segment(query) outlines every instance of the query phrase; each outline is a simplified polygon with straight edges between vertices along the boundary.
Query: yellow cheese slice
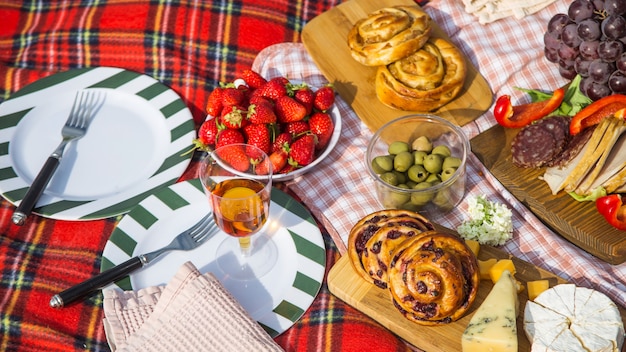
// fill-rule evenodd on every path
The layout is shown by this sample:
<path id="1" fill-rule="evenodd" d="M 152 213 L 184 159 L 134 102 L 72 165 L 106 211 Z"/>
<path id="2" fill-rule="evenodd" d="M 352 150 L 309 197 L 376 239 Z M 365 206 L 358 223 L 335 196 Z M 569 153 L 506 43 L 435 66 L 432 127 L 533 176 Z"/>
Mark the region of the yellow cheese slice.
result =
<path id="1" fill-rule="evenodd" d="M 472 317 L 462 336 L 462 352 L 486 352 L 490 351 L 507 352 L 518 352 L 517 326 L 516 321 L 518 310 L 518 298 L 515 280 L 510 272 L 505 270 L 488 295 L 476 311 Z"/>

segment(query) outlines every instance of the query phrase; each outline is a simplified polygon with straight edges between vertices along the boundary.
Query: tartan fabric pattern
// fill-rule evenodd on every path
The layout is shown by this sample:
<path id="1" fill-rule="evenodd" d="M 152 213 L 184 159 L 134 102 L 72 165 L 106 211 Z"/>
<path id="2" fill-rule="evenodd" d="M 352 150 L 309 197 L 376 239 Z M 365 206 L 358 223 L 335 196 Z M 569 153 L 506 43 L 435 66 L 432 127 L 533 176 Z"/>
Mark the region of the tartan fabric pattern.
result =
<path id="1" fill-rule="evenodd" d="M 308 20 L 338 4 L 342 0 L 280 0 L 209 1 L 193 0 L 140 2 L 131 0 L 33 1 L 0 0 L 0 103 L 31 82 L 57 72 L 79 67 L 108 66 L 120 67 L 149 75 L 176 91 L 191 110 L 197 125 L 205 118 L 204 105 L 209 92 L 221 81 L 232 81 L 238 72 L 249 67 L 262 49 L 276 43 L 300 41 L 300 32 Z M 92 221 L 59 221 L 33 216 L 20 228 L 10 221 L 14 208 L 8 201 L 0 199 L 0 351 L 109 351 L 102 325 L 102 293 L 60 310 L 51 309 L 48 304 L 51 295 L 99 273 L 101 254 L 109 235 L 121 217 Z M 369 318 L 332 296 L 325 284 L 313 305 L 296 325 L 275 339 L 288 351 L 298 350 L 355 351 L 367 346 L 376 346 L 385 351 L 409 351 L 410 347 Z M 328 255 L 327 268 L 332 266 L 339 254 L 327 232 L 323 230 Z M 181 179 L 193 177 L 198 155 Z"/>

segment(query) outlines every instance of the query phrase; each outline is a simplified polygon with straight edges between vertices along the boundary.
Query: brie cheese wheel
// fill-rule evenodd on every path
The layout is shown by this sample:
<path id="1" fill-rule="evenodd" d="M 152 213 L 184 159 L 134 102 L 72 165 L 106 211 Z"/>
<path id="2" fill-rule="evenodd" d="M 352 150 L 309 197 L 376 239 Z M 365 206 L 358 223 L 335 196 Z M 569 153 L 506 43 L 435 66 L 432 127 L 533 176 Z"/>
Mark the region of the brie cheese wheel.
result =
<path id="1" fill-rule="evenodd" d="M 624 340 L 624 327 L 618 307 L 605 295 L 598 291 L 577 286 L 573 284 L 561 284 L 543 292 L 533 301 L 528 301 L 525 307 L 523 325 L 525 333 L 532 345 L 532 351 L 544 351 L 548 352 L 567 351 L 617 352 L 621 350 Z"/>

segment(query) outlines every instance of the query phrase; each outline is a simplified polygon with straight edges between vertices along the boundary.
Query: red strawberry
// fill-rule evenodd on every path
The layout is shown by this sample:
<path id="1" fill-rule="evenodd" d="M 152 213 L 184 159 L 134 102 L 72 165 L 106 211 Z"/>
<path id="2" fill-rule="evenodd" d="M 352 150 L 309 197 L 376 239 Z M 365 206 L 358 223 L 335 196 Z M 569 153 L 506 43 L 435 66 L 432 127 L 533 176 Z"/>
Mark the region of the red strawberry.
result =
<path id="1" fill-rule="evenodd" d="M 271 151 L 274 152 L 282 150 L 288 152 L 292 141 L 293 140 L 292 135 L 288 132 L 283 132 L 278 135 L 275 139 L 272 145 Z"/>
<path id="2" fill-rule="evenodd" d="M 334 103 L 335 99 L 335 93 L 332 85 L 326 85 L 315 92 L 314 106 L 317 110 L 325 112 L 327 110 L 331 108 Z"/>
<path id="3" fill-rule="evenodd" d="M 278 150 L 280 151 L 272 152 L 269 157 L 265 159 L 260 163 L 256 167 L 255 172 L 260 175 L 269 174 L 269 165 L 271 162 L 273 173 L 275 174 L 280 172 L 287 164 L 288 158 L 288 153 L 282 150 Z"/>
<path id="4" fill-rule="evenodd" d="M 279 97 L 287 95 L 287 90 L 286 85 L 283 80 L 279 78 L 274 78 L 268 81 L 266 84 L 259 88 L 260 90 L 260 94 L 265 97 L 272 99 L 274 101 L 278 99 Z"/>
<path id="5" fill-rule="evenodd" d="M 218 132 L 216 139 L 216 148 L 227 145 L 240 143 L 244 143 L 244 136 L 239 130 L 226 128 Z"/>
<path id="6" fill-rule="evenodd" d="M 314 160 L 315 154 L 316 137 L 312 134 L 305 134 L 299 138 L 294 141 L 291 146 L 289 154 L 289 164 L 295 167 L 300 167 L 305 166 L 309 164 Z"/>
<path id="7" fill-rule="evenodd" d="M 294 98 L 296 100 L 306 107 L 307 115 L 310 115 L 313 107 L 313 103 L 315 98 L 315 93 L 307 86 L 303 86 L 305 87 L 300 88 L 295 91 Z"/>
<path id="8" fill-rule="evenodd" d="M 278 120 L 271 104 L 266 102 L 261 102 L 257 104 L 253 104 L 249 105 L 247 112 L 247 120 L 253 124 L 269 124 L 274 123 Z"/>
<path id="9" fill-rule="evenodd" d="M 215 118 L 211 118 L 204 121 L 200 127 L 198 133 L 198 140 L 203 144 L 209 146 L 214 146 L 216 142 L 217 132 L 218 134 L 217 122 Z"/>
<path id="10" fill-rule="evenodd" d="M 247 144 L 252 145 L 257 147 L 267 154 L 269 154 L 271 149 L 270 131 L 267 125 L 263 124 L 249 124 L 243 128 L 244 134 L 247 140 Z M 256 159 L 255 155 L 249 155 L 252 157 Z"/>
<path id="11" fill-rule="evenodd" d="M 284 131 L 288 133 L 294 138 L 303 134 L 310 131 L 310 128 L 308 122 L 303 120 L 304 121 L 289 122 L 291 123 L 284 124 L 283 132 Z"/>
<path id="12" fill-rule="evenodd" d="M 279 122 L 284 123 L 290 122 L 299 121 L 303 120 L 307 115 L 306 108 L 300 103 L 293 98 L 286 96 L 282 96 L 276 100 L 276 104 L 275 109 L 277 117 Z"/>
<path id="13" fill-rule="evenodd" d="M 247 86 L 253 89 L 257 89 L 261 87 L 267 83 L 267 80 L 263 77 L 257 72 L 250 69 L 245 69 L 242 74 L 242 79 L 245 81 Z"/>
<path id="14" fill-rule="evenodd" d="M 216 117 L 220 116 L 223 106 L 222 101 L 223 91 L 224 89 L 220 87 L 216 87 L 209 95 L 207 100 L 206 111 L 210 116 Z"/>
<path id="15" fill-rule="evenodd" d="M 235 105 L 231 105 L 229 106 L 225 106 L 223 110 L 221 115 L 220 122 L 227 128 L 235 129 L 243 127 L 245 124 L 246 115 L 246 111 L 243 107 Z"/>
<path id="16" fill-rule="evenodd" d="M 294 171 L 298 168 L 288 164 L 286 166 L 281 169 L 278 173 L 281 174 L 286 174 L 290 172 Z"/>
<path id="17" fill-rule="evenodd" d="M 218 156 L 229 164 L 235 169 L 239 171 L 247 171 L 250 167 L 250 162 L 249 158 L 246 154 L 243 146 L 237 145 L 232 145 L 218 151 Z M 228 131 L 227 129 L 223 131 Z"/>
<path id="18" fill-rule="evenodd" d="M 222 99 L 222 103 L 223 107 L 235 105 L 241 105 L 244 101 L 245 95 L 245 91 L 243 90 L 232 87 L 223 88 Z"/>
<path id="19" fill-rule="evenodd" d="M 329 114 L 322 112 L 315 112 L 309 119 L 309 125 L 312 133 L 316 135 L 318 142 L 315 149 L 319 150 L 325 148 L 329 141 L 333 133 L 334 128 L 334 124 Z"/>
<path id="20" fill-rule="evenodd" d="M 274 103 L 273 100 L 270 99 L 261 95 L 261 89 L 257 89 L 252 91 L 251 92 L 249 96 L 249 103 L 250 105 L 255 104 L 266 103 L 273 107 Z"/>

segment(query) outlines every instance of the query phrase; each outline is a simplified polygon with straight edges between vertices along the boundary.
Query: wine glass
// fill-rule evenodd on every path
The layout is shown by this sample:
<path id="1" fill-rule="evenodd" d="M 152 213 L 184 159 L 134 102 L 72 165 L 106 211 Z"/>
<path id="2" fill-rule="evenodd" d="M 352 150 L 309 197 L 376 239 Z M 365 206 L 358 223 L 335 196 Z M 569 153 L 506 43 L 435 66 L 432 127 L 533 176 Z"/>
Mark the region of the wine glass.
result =
<path id="1" fill-rule="evenodd" d="M 272 184 L 272 165 L 267 154 L 255 146 L 244 144 L 232 144 L 220 147 L 209 153 L 200 163 L 199 174 L 204 190 L 208 197 L 217 224 L 228 236 L 217 248 L 216 260 L 219 267 L 228 277 L 245 280 L 261 277 L 271 270 L 276 261 L 276 245 L 266 236 L 259 235 L 252 237 L 260 231 L 266 223 L 269 215 L 270 199 Z"/>

